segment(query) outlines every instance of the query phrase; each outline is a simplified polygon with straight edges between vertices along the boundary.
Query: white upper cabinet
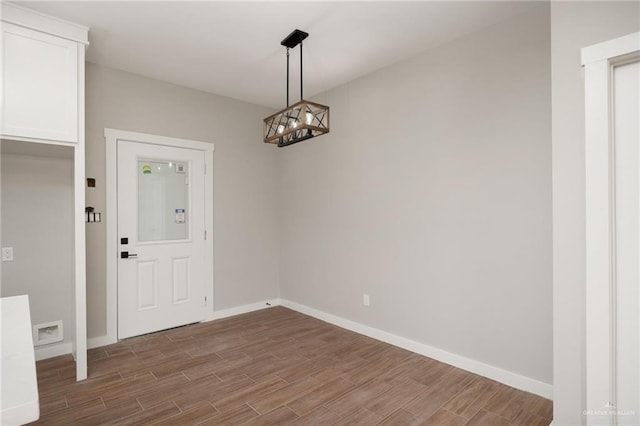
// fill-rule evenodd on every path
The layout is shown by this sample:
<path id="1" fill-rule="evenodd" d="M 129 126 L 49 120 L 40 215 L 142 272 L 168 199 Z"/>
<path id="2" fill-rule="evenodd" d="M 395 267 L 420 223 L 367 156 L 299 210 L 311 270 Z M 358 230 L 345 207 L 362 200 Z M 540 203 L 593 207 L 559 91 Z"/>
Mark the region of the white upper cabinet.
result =
<path id="1" fill-rule="evenodd" d="M 3 137 L 17 139 L 21 138 L 76 143 L 80 141 L 81 124 L 83 107 L 84 63 L 84 50 L 87 38 L 87 29 L 10 4 L 4 3 L 2 7 L 0 66 L 2 74 L 0 81 L 1 113 L 0 131 Z"/>
<path id="2" fill-rule="evenodd" d="M 2 26 L 2 68 L 3 72 L 2 85 L 2 135 L 16 136 L 74 142 L 78 141 L 78 86 L 77 43 L 37 31 L 5 23 Z"/>

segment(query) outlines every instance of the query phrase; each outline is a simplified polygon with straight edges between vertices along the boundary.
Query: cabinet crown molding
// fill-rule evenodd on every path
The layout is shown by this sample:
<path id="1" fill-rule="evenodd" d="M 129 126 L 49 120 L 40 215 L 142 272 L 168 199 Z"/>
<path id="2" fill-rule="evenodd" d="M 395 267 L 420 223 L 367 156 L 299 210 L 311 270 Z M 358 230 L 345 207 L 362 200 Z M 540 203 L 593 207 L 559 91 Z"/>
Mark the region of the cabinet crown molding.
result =
<path id="1" fill-rule="evenodd" d="M 0 5 L 0 13 L 1 21 L 33 29 L 56 36 L 74 41 L 85 45 L 89 44 L 88 36 L 89 28 L 85 26 L 47 15 L 40 12 L 11 3 L 2 2 Z"/>

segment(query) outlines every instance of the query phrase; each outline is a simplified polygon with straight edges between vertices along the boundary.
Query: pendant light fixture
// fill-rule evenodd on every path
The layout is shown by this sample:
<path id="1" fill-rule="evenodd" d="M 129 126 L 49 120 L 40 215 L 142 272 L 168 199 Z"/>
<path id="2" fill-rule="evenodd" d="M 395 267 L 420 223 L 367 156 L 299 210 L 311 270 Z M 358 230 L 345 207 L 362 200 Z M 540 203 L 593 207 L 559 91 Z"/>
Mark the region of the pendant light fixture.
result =
<path id="1" fill-rule="evenodd" d="M 302 53 L 303 41 L 309 34 L 300 30 L 296 29 L 283 40 L 280 44 L 286 47 L 287 76 L 286 108 L 264 119 L 264 142 L 275 144 L 279 147 L 285 147 L 329 132 L 329 107 L 324 105 L 304 100 L 303 93 L 303 57 Z M 300 44 L 300 101 L 289 107 L 289 50 Z"/>

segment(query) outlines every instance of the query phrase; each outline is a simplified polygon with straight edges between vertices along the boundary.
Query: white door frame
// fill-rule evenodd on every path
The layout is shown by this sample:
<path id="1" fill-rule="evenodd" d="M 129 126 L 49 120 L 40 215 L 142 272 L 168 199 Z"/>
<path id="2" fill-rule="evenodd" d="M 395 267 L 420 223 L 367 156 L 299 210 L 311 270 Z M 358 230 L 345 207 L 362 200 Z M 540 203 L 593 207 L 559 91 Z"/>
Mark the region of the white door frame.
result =
<path id="1" fill-rule="evenodd" d="M 214 144 L 205 142 L 188 140 L 106 128 L 104 133 L 106 145 L 106 266 L 106 340 L 99 342 L 103 344 L 109 344 L 117 342 L 117 309 L 118 249 L 117 216 L 118 212 L 117 199 L 117 140 L 125 140 L 134 142 L 198 150 L 204 152 L 205 160 L 205 231 L 207 237 L 205 243 L 205 294 L 207 298 L 205 310 L 205 320 L 213 316 L 214 296 L 214 273 L 213 214 L 213 160 Z"/>
<path id="2" fill-rule="evenodd" d="M 585 80 L 585 125 L 586 219 L 586 414 L 609 414 L 608 424 L 615 424 L 615 409 L 609 405 L 615 398 L 615 308 L 615 205 L 613 147 L 614 142 L 613 127 L 612 89 L 613 67 L 626 63 L 640 55 L 640 32 L 581 49 Z M 597 421 L 593 415 L 586 415 L 587 425 Z"/>

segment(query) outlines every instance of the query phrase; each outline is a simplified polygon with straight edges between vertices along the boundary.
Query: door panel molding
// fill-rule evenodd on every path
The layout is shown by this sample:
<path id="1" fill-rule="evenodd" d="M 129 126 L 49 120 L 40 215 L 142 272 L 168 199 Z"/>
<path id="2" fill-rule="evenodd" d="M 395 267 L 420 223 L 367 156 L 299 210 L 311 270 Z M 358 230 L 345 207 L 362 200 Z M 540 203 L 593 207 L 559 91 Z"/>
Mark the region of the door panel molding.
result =
<path id="1" fill-rule="evenodd" d="M 157 270 L 157 265 L 158 259 L 142 261 L 137 262 L 137 281 L 136 285 L 138 290 L 137 309 L 139 311 L 157 308 L 158 291 Z"/>
<path id="2" fill-rule="evenodd" d="M 214 147 L 213 143 L 134 132 L 115 129 L 105 128 L 104 134 L 106 145 L 106 290 L 106 336 L 99 341 L 103 344 L 109 344 L 117 342 L 117 292 L 119 241 L 117 225 L 117 149 L 118 141 L 128 141 L 138 143 L 204 151 L 205 163 L 205 228 L 207 236 L 205 243 L 205 293 L 207 300 L 206 305 L 205 320 L 213 318 L 214 278 L 214 251 L 213 240 L 214 236 L 213 221 L 213 181 L 212 172 Z"/>
<path id="3" fill-rule="evenodd" d="M 191 300 L 191 292 L 190 271 L 189 267 L 190 259 L 185 257 L 172 258 L 172 291 L 173 295 L 172 302 L 174 304 L 178 304 L 187 302 Z"/>

